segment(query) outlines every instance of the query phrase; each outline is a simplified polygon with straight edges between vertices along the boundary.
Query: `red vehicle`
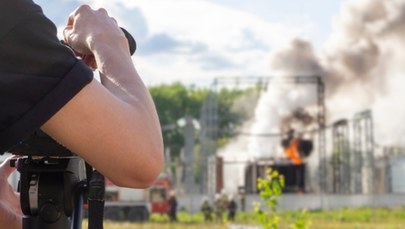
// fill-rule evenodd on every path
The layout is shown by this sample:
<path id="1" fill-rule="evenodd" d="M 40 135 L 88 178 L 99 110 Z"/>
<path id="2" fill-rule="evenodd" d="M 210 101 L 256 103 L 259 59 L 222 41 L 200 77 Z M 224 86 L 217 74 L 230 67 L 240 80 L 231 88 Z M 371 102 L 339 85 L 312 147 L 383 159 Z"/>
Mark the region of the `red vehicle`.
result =
<path id="1" fill-rule="evenodd" d="M 149 189 L 133 189 L 118 187 L 108 180 L 106 180 L 106 192 L 105 215 L 105 219 L 116 220 L 120 220 L 143 221 L 148 219 L 151 213 L 155 213 L 166 214 L 168 210 L 168 194 L 172 184 L 171 176 L 162 172 Z"/>
<path id="2" fill-rule="evenodd" d="M 149 189 L 149 196 L 151 207 L 151 212 L 154 213 L 166 214 L 167 213 L 169 209 L 168 201 L 168 195 L 172 184 L 172 180 L 170 176 L 166 174 L 162 173 Z"/>

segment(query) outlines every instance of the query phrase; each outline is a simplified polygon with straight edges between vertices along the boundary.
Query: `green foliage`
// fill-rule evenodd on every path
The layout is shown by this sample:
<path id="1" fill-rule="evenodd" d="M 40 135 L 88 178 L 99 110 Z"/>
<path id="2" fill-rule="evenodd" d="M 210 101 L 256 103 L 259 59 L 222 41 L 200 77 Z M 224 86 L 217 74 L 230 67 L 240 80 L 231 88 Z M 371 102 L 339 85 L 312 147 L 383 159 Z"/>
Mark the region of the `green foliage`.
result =
<path id="1" fill-rule="evenodd" d="M 305 217 L 307 217 L 312 221 L 311 228 L 316 229 L 335 229 L 339 228 L 350 229 L 357 229 L 361 228 L 374 229 L 395 229 L 404 228 L 405 222 L 405 207 L 400 207 L 396 208 L 350 208 L 330 210 L 314 210 L 307 212 Z M 179 212 L 179 222 L 175 223 L 170 223 L 166 215 L 156 214 L 152 214 L 149 222 L 118 222 L 105 220 L 104 225 L 104 229 L 130 229 L 134 228 L 153 229 L 221 229 L 230 228 L 226 225 L 215 221 L 207 223 L 203 221 L 203 215 L 199 213 L 189 215 L 185 212 Z M 278 215 L 280 219 L 280 228 L 294 228 L 292 224 L 297 221 L 302 212 L 300 211 L 279 211 Z M 257 217 L 256 213 L 250 212 L 238 212 L 235 223 L 237 225 L 245 225 L 258 226 Z M 87 228 L 87 220 L 84 220 L 82 228 Z M 186 222 L 182 222 L 184 213 Z"/>
<path id="2" fill-rule="evenodd" d="M 276 170 L 268 169 L 266 172 L 266 177 L 262 178 L 258 178 L 257 184 L 258 190 L 259 188 L 261 198 L 265 204 L 265 208 L 263 211 L 261 208 L 261 203 L 254 203 L 254 211 L 260 223 L 264 229 L 278 229 L 281 217 L 277 210 L 278 201 L 282 194 L 282 191 L 285 185 L 285 180 L 283 176 Z M 295 223 L 290 226 L 293 229 L 304 229 L 309 228 L 310 224 L 308 220 L 307 211 L 303 210 L 296 218 Z"/>
<path id="3" fill-rule="evenodd" d="M 230 138 L 236 135 L 236 130 L 242 123 L 247 117 L 245 111 L 233 109 L 235 104 L 239 98 L 252 92 L 251 89 L 243 89 L 245 90 L 237 89 L 233 89 L 223 88 L 218 92 L 216 94 L 216 100 L 218 104 L 218 130 L 219 128 L 217 143 L 220 148 L 229 142 Z"/>
<path id="4" fill-rule="evenodd" d="M 167 214 L 160 214 L 154 213 L 149 216 L 149 220 L 150 222 L 161 223 L 167 223 L 169 222 L 169 218 Z"/>
<path id="5" fill-rule="evenodd" d="M 190 224 L 195 223 L 199 224 L 204 223 L 204 219 L 202 214 L 198 213 L 199 214 L 189 214 L 186 212 L 179 212 L 177 216 L 179 222 L 184 223 Z"/>
<path id="6" fill-rule="evenodd" d="M 202 213 L 190 214 L 184 211 L 179 211 L 177 214 L 178 223 L 189 224 L 199 224 L 204 223 L 204 219 Z M 161 214 L 153 213 L 155 214 L 151 214 L 149 218 L 149 222 L 158 223 L 168 223 L 170 222 L 169 217 L 165 214 Z"/>
<path id="7" fill-rule="evenodd" d="M 257 202 L 254 205 L 254 210 L 260 223 L 264 229 L 279 229 L 279 224 L 280 218 L 276 212 L 277 202 L 281 196 L 283 188 L 285 184 L 284 177 L 275 170 L 270 169 L 266 171 L 266 177 L 262 178 L 258 178 L 257 186 L 260 191 L 260 195 L 264 203 L 265 203 L 266 209 L 264 210 L 261 209 L 261 204 Z"/>
<path id="8" fill-rule="evenodd" d="M 197 89 L 193 87 L 187 87 L 178 82 L 171 84 L 166 84 L 150 87 L 149 90 L 153 98 L 159 117 L 160 122 L 163 130 L 163 137 L 166 147 L 169 147 L 174 156 L 179 154 L 184 142 L 183 130 L 175 126 L 178 120 L 188 115 L 198 119 L 200 112 L 200 108 L 208 93 L 208 90 L 204 89 Z"/>
<path id="9" fill-rule="evenodd" d="M 305 229 L 310 227 L 310 222 L 308 220 L 308 212 L 306 210 L 302 210 L 300 214 L 298 214 L 295 224 L 291 225 L 291 228 L 294 229 Z"/>
<path id="10" fill-rule="evenodd" d="M 198 88 L 194 86 L 186 86 L 178 82 L 170 84 L 163 84 L 150 87 L 149 90 L 155 103 L 159 118 L 163 131 L 163 137 L 165 145 L 171 152 L 174 157 L 178 156 L 184 144 L 184 138 L 182 128 L 175 127 L 178 120 L 188 115 L 198 120 L 200 117 L 201 109 L 204 102 L 210 94 L 218 106 L 218 126 L 219 132 L 215 143 L 220 146 L 226 143 L 235 133 L 234 129 L 241 124 L 244 118 L 244 112 L 237 111 L 232 108 L 235 102 L 241 96 L 251 92 L 252 89 L 248 89 L 240 90 L 223 88 L 217 92 L 212 92 L 206 88 Z"/>
<path id="11" fill-rule="evenodd" d="M 391 221 L 395 221 L 399 219 L 405 219 L 405 208 L 344 208 L 340 209 L 336 209 L 325 211 L 317 210 L 319 211 L 311 211 L 310 216 L 312 220 L 325 220 L 337 222 L 360 222 Z"/>

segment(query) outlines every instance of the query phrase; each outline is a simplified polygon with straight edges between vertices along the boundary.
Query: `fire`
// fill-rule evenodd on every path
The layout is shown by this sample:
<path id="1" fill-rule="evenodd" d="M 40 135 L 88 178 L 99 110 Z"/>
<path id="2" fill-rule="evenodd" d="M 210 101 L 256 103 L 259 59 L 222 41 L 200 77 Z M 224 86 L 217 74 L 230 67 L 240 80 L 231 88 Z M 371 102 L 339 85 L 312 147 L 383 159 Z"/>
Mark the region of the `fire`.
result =
<path id="1" fill-rule="evenodd" d="M 300 139 L 296 138 L 289 141 L 291 142 L 285 150 L 285 156 L 289 159 L 290 159 L 293 164 L 295 165 L 299 165 L 303 163 L 303 161 L 300 155 L 299 151 Z"/>

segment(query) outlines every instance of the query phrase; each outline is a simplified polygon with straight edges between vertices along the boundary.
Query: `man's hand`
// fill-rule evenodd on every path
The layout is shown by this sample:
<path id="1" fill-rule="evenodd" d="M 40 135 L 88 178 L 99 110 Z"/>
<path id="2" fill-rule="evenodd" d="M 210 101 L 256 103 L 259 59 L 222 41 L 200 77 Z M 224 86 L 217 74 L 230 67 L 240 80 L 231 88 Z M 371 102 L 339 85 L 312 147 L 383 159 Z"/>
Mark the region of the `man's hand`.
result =
<path id="1" fill-rule="evenodd" d="M 98 46 L 107 44 L 118 43 L 121 48 L 126 51 L 129 49 L 125 35 L 119 27 L 115 19 L 109 16 L 106 10 L 102 8 L 97 10 L 94 10 L 87 5 L 82 5 L 70 14 L 67 24 L 64 30 L 64 39 L 67 44 L 74 49 L 77 56 L 81 57 L 86 64 L 93 68 L 97 67 L 95 59 L 93 55 L 95 50 L 99 48 Z"/>
<path id="2" fill-rule="evenodd" d="M 0 229 L 22 229 L 22 220 L 23 214 L 21 210 L 19 194 L 15 192 L 12 187 L 8 182 L 8 178 L 15 170 L 15 168 L 10 167 L 10 157 L 0 165 Z"/>

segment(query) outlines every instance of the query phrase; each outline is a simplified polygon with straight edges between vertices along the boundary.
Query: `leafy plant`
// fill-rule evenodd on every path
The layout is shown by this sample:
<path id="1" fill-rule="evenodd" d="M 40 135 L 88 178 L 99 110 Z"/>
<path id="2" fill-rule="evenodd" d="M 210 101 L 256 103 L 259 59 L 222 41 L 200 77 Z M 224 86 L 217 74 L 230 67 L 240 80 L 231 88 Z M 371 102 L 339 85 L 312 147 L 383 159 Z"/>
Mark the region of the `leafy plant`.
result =
<path id="1" fill-rule="evenodd" d="M 277 203 L 282 193 L 282 190 L 285 184 L 284 177 L 275 170 L 270 169 L 266 171 L 266 176 L 263 178 L 258 178 L 257 182 L 257 186 L 260 191 L 260 195 L 264 203 L 265 203 L 266 209 L 264 210 L 261 209 L 261 204 L 257 202 L 254 205 L 254 210 L 260 223 L 264 229 L 278 229 L 279 223 L 280 218 L 276 212 Z"/>
<path id="2" fill-rule="evenodd" d="M 263 229 L 279 229 L 280 216 L 277 211 L 278 200 L 279 200 L 282 194 L 283 189 L 285 185 L 285 181 L 284 176 L 277 171 L 276 170 L 268 169 L 264 178 L 258 178 L 257 184 L 258 190 L 259 188 L 261 198 L 265 204 L 265 208 L 263 211 L 261 208 L 261 204 L 257 202 L 254 205 L 254 211 L 260 223 L 263 227 Z M 298 216 L 296 220 L 295 224 L 291 225 L 291 229 L 305 229 L 309 227 L 309 223 L 307 219 L 307 211 L 303 210 Z"/>
<path id="3" fill-rule="evenodd" d="M 292 225 L 291 226 L 292 229 L 305 229 L 310 227 L 310 222 L 308 220 L 308 212 L 306 210 L 302 210 L 300 214 L 298 216 L 296 220 L 296 223 Z"/>

